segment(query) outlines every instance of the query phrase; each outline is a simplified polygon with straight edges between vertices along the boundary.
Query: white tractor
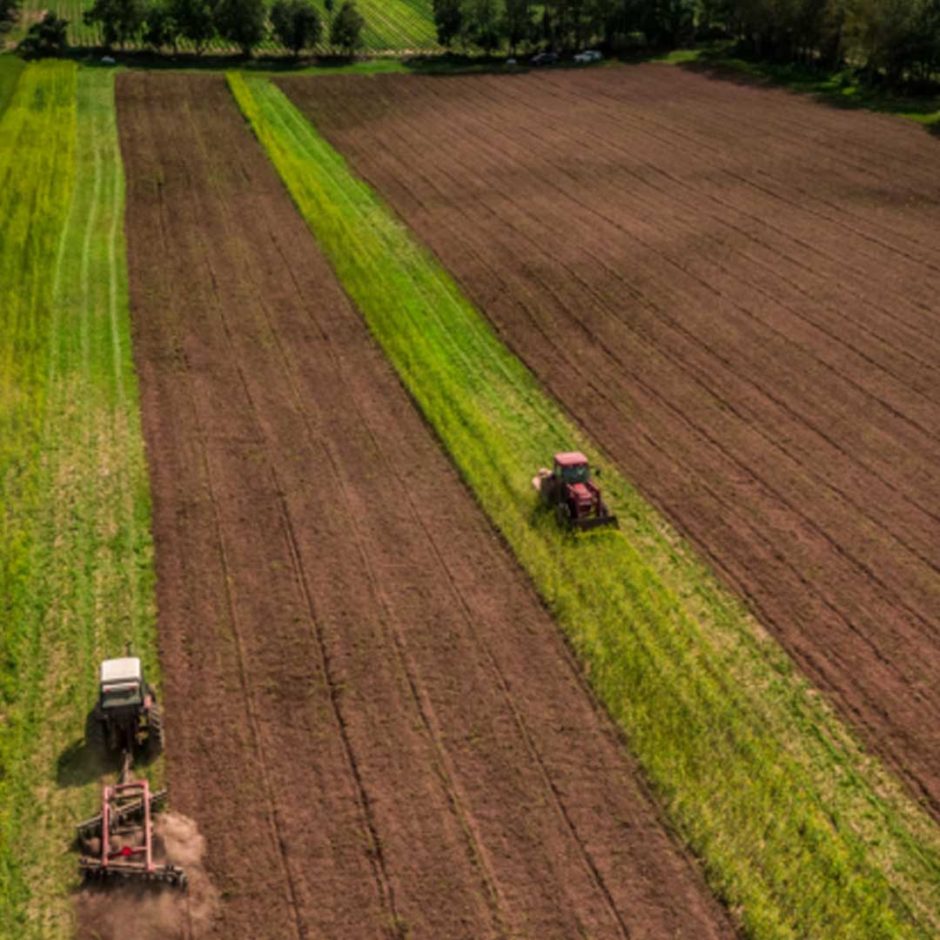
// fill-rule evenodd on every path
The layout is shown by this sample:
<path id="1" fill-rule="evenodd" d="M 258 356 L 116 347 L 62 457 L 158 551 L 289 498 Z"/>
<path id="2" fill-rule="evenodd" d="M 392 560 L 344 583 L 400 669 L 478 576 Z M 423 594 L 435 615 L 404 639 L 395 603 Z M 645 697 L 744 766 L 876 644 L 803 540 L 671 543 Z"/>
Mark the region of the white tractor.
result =
<path id="1" fill-rule="evenodd" d="M 154 756 L 163 748 L 163 731 L 160 711 L 154 690 L 144 679 L 140 658 L 129 656 L 102 661 L 100 668 L 99 697 L 91 717 L 91 730 L 111 752 L 123 751 L 131 755 L 139 747 L 143 746 Z"/>

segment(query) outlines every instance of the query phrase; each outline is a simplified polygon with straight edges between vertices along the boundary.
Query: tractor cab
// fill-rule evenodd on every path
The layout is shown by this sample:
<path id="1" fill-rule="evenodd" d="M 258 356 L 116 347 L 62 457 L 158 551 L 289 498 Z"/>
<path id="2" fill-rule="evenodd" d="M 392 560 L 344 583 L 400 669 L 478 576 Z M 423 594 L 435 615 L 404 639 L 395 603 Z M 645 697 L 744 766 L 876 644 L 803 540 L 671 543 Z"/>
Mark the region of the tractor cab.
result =
<path id="1" fill-rule="evenodd" d="M 570 485 L 579 484 L 587 484 L 590 480 L 590 470 L 588 461 L 584 454 L 577 452 L 563 452 L 555 455 L 554 462 L 553 474 L 558 482 Z"/>
<path id="2" fill-rule="evenodd" d="M 144 678 L 140 658 L 127 656 L 103 661 L 99 669 L 99 691 L 97 703 L 91 717 L 95 736 L 103 740 L 108 750 L 132 752 L 139 744 L 146 744 L 153 754 L 162 749 L 162 728 L 160 712 L 154 691 Z"/>
<path id="3" fill-rule="evenodd" d="M 143 704 L 144 686 L 140 659 L 135 656 L 102 661 L 100 668 L 100 681 L 99 700 L 101 708 L 108 713 L 118 709 L 129 708 L 135 710 Z"/>

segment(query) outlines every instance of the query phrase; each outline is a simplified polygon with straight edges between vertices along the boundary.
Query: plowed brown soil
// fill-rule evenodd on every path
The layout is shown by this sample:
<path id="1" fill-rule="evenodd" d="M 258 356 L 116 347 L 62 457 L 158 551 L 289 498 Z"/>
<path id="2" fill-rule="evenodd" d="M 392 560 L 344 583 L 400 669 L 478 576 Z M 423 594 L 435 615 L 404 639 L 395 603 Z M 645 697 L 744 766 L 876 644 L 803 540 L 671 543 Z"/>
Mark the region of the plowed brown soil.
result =
<path id="1" fill-rule="evenodd" d="M 161 659 L 164 667 L 169 783 L 174 806 L 195 819 L 208 842 L 207 865 L 223 901 L 214 935 L 226 938 L 427 938 L 720 937 L 734 932 L 691 861 L 668 835 L 608 719 L 596 708 L 553 622 L 451 468 L 341 290 L 266 158 L 246 127 L 220 77 L 125 74 L 118 78 L 120 130 L 128 181 L 128 241 L 135 343 L 154 496 Z"/>
<path id="2" fill-rule="evenodd" d="M 835 111 L 782 92 L 739 86 L 658 64 L 638 67 L 495 77 L 284 78 L 279 83 L 438 255 L 510 345 L 752 607 L 873 748 L 888 759 L 936 816 L 940 814 L 940 303 L 936 288 L 940 265 L 940 149 L 922 130 L 893 118 Z"/>

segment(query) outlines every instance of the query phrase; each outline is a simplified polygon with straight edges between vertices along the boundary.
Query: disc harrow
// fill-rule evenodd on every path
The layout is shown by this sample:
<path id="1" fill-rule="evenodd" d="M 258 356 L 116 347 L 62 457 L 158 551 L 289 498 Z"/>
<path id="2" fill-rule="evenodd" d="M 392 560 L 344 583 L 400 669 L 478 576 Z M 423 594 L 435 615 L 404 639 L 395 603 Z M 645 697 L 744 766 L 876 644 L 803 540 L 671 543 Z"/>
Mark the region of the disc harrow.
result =
<path id="1" fill-rule="evenodd" d="M 79 824 L 78 833 L 82 851 L 78 866 L 86 881 L 121 879 L 132 881 L 157 883 L 185 889 L 187 882 L 185 871 L 176 865 L 154 862 L 153 816 L 158 806 L 166 800 L 166 790 L 151 791 L 148 780 L 131 780 L 104 787 L 101 813 Z"/>

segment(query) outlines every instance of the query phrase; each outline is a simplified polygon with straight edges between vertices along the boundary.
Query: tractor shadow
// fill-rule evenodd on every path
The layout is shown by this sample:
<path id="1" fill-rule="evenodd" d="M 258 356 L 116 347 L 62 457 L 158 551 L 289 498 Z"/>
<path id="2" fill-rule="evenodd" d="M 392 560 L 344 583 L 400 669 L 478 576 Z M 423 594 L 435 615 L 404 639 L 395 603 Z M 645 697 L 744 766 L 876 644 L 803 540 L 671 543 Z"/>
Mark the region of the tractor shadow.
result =
<path id="1" fill-rule="evenodd" d="M 92 711 L 86 719 L 85 733 L 83 737 L 73 742 L 59 754 L 56 764 L 56 775 L 57 785 L 61 788 L 81 787 L 107 776 L 119 777 L 122 769 L 122 754 L 118 752 L 109 752 L 97 731 Z M 134 755 L 134 767 L 148 766 L 159 755 L 151 754 L 148 748 L 138 748 Z"/>
<path id="2" fill-rule="evenodd" d="M 57 758 L 56 775 L 57 784 L 61 788 L 81 787 L 99 779 L 106 775 L 119 774 L 121 769 L 121 760 L 119 755 L 108 754 L 88 746 L 84 739 L 79 739 L 68 746 Z"/>

